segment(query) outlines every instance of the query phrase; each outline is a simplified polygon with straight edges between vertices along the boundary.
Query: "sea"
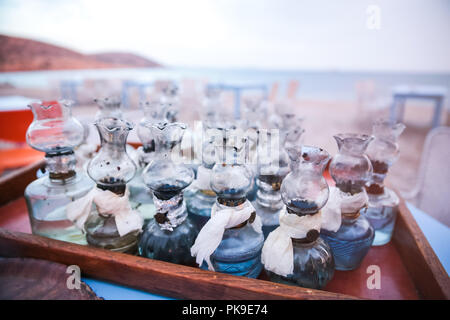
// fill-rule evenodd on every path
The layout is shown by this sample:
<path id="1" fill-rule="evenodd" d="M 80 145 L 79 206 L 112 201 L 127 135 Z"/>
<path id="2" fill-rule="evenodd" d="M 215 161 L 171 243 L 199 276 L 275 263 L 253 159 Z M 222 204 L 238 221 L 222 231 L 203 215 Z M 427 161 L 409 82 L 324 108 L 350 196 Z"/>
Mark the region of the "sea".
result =
<path id="1" fill-rule="evenodd" d="M 377 95 L 387 97 L 391 94 L 392 88 L 399 85 L 422 86 L 439 86 L 445 88 L 450 95 L 450 73 L 433 74 L 419 73 L 371 72 L 323 71 L 281 70 L 233 69 L 174 67 L 159 68 L 106 69 L 80 70 L 5 72 L 0 73 L 0 85 L 9 84 L 19 88 L 46 88 L 64 81 L 70 81 L 80 84 L 87 79 L 102 79 L 129 80 L 137 82 L 151 82 L 156 80 L 167 79 L 178 81 L 182 81 L 186 79 L 198 79 L 210 84 L 241 86 L 266 86 L 269 90 L 274 83 L 279 83 L 279 94 L 283 95 L 287 88 L 290 81 L 297 80 L 300 84 L 297 97 L 303 99 L 326 100 L 355 100 L 357 93 L 356 88 L 359 83 L 370 82 L 374 84 Z"/>

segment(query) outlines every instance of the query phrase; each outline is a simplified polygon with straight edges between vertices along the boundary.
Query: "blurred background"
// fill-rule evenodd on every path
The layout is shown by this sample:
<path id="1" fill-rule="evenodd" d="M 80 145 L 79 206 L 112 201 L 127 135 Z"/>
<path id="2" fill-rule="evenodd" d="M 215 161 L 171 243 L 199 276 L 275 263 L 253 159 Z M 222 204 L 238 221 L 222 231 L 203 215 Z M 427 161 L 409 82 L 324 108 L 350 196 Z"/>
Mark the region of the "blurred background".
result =
<path id="1" fill-rule="evenodd" d="M 294 0 L 231 0 L 103 1 L 71 0 L 63 1 L 41 0 L 0 0 L 0 171 L 7 172 L 43 156 L 26 147 L 25 132 L 33 117 L 26 106 L 30 100 L 64 98 L 75 101 L 74 113 L 81 121 L 90 122 L 97 109 L 92 99 L 112 95 L 120 95 L 126 117 L 136 123 L 142 116 L 138 101 L 147 99 L 168 83 L 176 84 L 180 120 L 190 124 L 202 118 L 206 88 L 211 85 L 222 89 L 221 104 L 230 117 L 242 118 L 242 99 L 249 94 L 258 94 L 272 106 L 271 112 L 281 105 L 305 118 L 304 144 L 323 146 L 333 155 L 338 150 L 332 135 L 341 132 L 371 132 L 371 122 L 378 117 L 387 117 L 404 122 L 407 128 L 400 139 L 401 156 L 391 170 L 387 182 L 407 194 L 417 186 L 426 136 L 432 128 L 449 125 L 450 50 L 450 0 L 383 0 L 304 1 Z M 137 134 L 132 133 L 129 140 L 138 141 Z M 91 132 L 91 139 L 98 139 L 95 132 Z"/>

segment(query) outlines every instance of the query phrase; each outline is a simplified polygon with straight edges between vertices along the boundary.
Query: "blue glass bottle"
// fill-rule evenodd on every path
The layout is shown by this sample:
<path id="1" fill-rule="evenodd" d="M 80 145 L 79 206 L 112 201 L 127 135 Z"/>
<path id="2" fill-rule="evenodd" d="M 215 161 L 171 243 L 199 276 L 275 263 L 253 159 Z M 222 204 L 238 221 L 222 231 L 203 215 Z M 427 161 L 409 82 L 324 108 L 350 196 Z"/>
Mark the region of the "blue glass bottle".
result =
<path id="1" fill-rule="evenodd" d="M 276 228 L 279 224 L 279 213 L 284 207 L 281 196 L 280 187 L 284 178 L 289 172 L 289 158 L 285 148 L 286 145 L 300 147 L 300 138 L 304 131 L 303 129 L 299 127 L 300 123 L 292 123 L 288 129 L 280 133 L 284 136 L 280 137 L 277 131 L 270 131 L 260 130 L 258 142 L 258 172 L 256 181 L 258 188 L 256 196 L 256 201 L 252 202 L 258 215 L 262 219 L 264 237 L 267 238 L 268 234 Z"/>
<path id="2" fill-rule="evenodd" d="M 384 181 L 390 167 L 398 157 L 399 151 L 399 147 L 397 142 L 398 138 L 405 128 L 403 124 L 399 123 L 393 124 L 389 121 L 381 119 L 374 122 L 372 129 L 374 139 L 369 145 L 366 152 L 373 166 L 373 174 L 370 181 L 370 185 L 366 188 L 369 198 L 368 207 L 361 210 L 361 214 L 368 219 L 375 231 L 374 246 L 384 245 L 390 241 L 392 236 L 398 210 L 399 199 L 395 192 L 384 185 Z"/>
<path id="3" fill-rule="evenodd" d="M 252 203 L 255 208 L 257 215 L 261 218 L 264 237 L 265 239 L 279 224 L 279 212 L 283 209 L 284 205 L 281 199 L 280 188 L 283 177 L 282 175 L 263 175 L 259 174 L 257 181 L 258 188 L 256 196 L 256 200 Z"/>
<path id="4" fill-rule="evenodd" d="M 342 220 L 340 228 L 335 232 L 322 229 L 321 236 L 325 239 L 332 249 L 337 270 L 351 270 L 355 269 L 359 266 L 369 250 L 374 238 L 374 230 L 366 218 L 360 215 L 360 210 L 367 205 L 367 195 L 364 188 L 372 173 L 372 167 L 370 161 L 364 153 L 372 137 L 367 135 L 359 134 L 339 134 L 334 136 L 338 144 L 339 152 L 334 156 L 330 166 L 330 173 L 332 177 L 336 182 L 336 186 L 342 194 L 345 203 L 341 204 L 341 212 Z"/>
<path id="5" fill-rule="evenodd" d="M 384 190 L 379 194 L 369 193 L 375 189 L 367 189 L 369 199 L 368 206 L 362 209 L 360 213 L 368 220 L 375 231 L 375 236 L 372 246 L 380 246 L 389 243 L 392 237 L 398 212 L 399 198 L 393 190 L 384 187 Z"/>
<path id="6" fill-rule="evenodd" d="M 144 227 L 152 219 L 156 211 L 151 190 L 144 184 L 143 173 L 144 169 L 152 160 L 155 154 L 155 142 L 150 125 L 155 124 L 164 119 L 161 103 L 159 100 L 151 100 L 140 103 L 141 109 L 143 110 L 144 116 L 139 123 L 137 132 L 139 138 L 143 145 L 137 149 L 139 159 L 137 172 L 134 178 L 129 182 L 130 194 L 130 200 L 132 207 L 140 213 L 144 220 Z"/>
<path id="7" fill-rule="evenodd" d="M 223 143 L 216 146 L 215 150 L 217 157 L 217 161 L 213 168 L 211 183 L 211 187 L 217 196 L 216 204 L 219 209 L 227 209 L 243 205 L 248 203 L 246 196 L 251 186 L 252 174 L 250 170 L 245 164 L 245 147 L 248 139 L 242 137 L 235 130 L 221 130 L 223 133 Z M 262 233 L 257 233 L 252 225 L 256 217 L 255 211 L 248 220 L 235 227 L 226 229 L 221 242 L 210 258 L 215 271 L 230 274 L 255 278 L 259 275 L 262 269 L 262 265 L 260 260 L 264 237 Z M 206 262 L 201 268 L 207 269 Z"/>
<path id="8" fill-rule="evenodd" d="M 154 259 L 191 266 L 195 266 L 195 260 L 190 253 L 190 249 L 193 244 L 198 233 L 198 230 L 188 217 L 185 203 L 183 197 L 183 189 L 190 185 L 194 177 L 193 171 L 180 162 L 177 154 L 186 126 L 180 123 L 168 123 L 162 122 L 151 126 L 155 139 L 156 156 L 153 160 L 145 169 L 143 175 L 145 184 L 152 190 L 156 212 L 153 219 L 147 225 L 141 237 L 139 244 L 139 252 L 142 256 Z"/>
<path id="9" fill-rule="evenodd" d="M 203 143 L 202 154 L 202 165 L 197 170 L 197 177 L 190 189 L 186 194 L 186 204 L 189 215 L 198 228 L 200 230 L 209 219 L 211 215 L 211 209 L 216 200 L 216 194 L 211 189 L 210 181 L 211 179 L 212 169 L 215 163 L 214 140 L 214 129 L 210 128 L 205 128 L 203 135 L 205 142 Z"/>
<path id="10" fill-rule="evenodd" d="M 247 193 L 247 199 L 254 203 L 256 199 L 258 188 L 257 177 L 258 179 L 258 168 L 257 164 L 258 160 L 257 150 L 258 146 L 259 130 L 263 129 L 263 122 L 265 121 L 267 112 L 263 96 L 251 94 L 253 95 L 244 95 L 243 102 L 242 119 L 238 120 L 238 126 L 246 131 L 245 132 L 247 140 L 249 152 L 248 154 L 249 158 L 247 165 L 252 172 L 253 177 L 251 181 L 251 185 L 249 190 Z"/>
<path id="11" fill-rule="evenodd" d="M 180 189 L 177 195 L 167 200 L 159 199 L 158 196 L 164 198 L 165 191 L 161 191 L 155 198 L 155 204 L 159 210 L 154 219 L 150 220 L 141 237 L 139 244 L 139 254 L 144 257 L 190 266 L 196 266 L 195 261 L 190 254 L 190 249 L 193 244 L 198 233 L 198 229 L 188 217 L 186 209 L 183 200 L 183 195 Z M 167 220 L 165 215 L 160 213 L 162 208 L 171 212 L 172 218 Z M 173 212 L 177 212 L 174 216 Z"/>
<path id="12" fill-rule="evenodd" d="M 256 233 L 251 225 L 247 221 L 244 225 L 225 230 L 222 240 L 220 244 L 211 257 L 211 261 L 215 271 L 239 276 L 243 276 L 251 278 L 257 278 L 262 270 L 262 266 L 260 258 L 264 239 L 262 234 Z M 205 263 L 201 268 L 207 270 L 207 265 Z"/>
<path id="13" fill-rule="evenodd" d="M 277 259 L 276 252 L 271 251 L 273 238 L 269 237 L 266 241 L 267 247 L 263 248 L 265 269 L 271 281 L 304 287 L 319 289 L 324 287 L 333 277 L 335 265 L 333 255 L 329 246 L 319 235 L 321 224 L 321 208 L 327 203 L 329 192 L 327 183 L 323 176 L 323 172 L 330 158 L 328 152 L 319 148 L 307 146 L 292 148 L 288 147 L 292 170 L 282 182 L 281 195 L 286 206 L 280 214 L 280 226 L 272 236 L 278 233 L 275 239 L 281 235 L 291 238 L 293 254 L 293 273 L 282 275 L 277 261 L 287 262 L 285 257 Z M 287 224 L 289 228 L 282 228 Z"/>
<path id="14" fill-rule="evenodd" d="M 297 241 L 293 240 L 294 260 L 294 268 L 293 273 L 287 276 L 281 276 L 275 273 L 268 271 L 266 271 L 271 281 L 291 285 L 297 285 L 301 287 L 317 289 L 321 289 L 333 278 L 335 266 L 333 256 L 330 247 L 323 239 L 319 237 L 316 240 L 308 242 Z"/>

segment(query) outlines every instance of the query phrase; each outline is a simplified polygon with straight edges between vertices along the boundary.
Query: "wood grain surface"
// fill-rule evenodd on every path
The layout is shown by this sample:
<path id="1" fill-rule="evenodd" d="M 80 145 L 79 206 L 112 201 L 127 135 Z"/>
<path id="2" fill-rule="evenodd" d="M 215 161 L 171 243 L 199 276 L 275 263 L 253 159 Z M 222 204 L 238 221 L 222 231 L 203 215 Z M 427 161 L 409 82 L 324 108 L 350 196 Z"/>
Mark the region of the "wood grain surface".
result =
<path id="1" fill-rule="evenodd" d="M 79 288 L 69 289 L 67 285 L 68 279 L 71 274 L 66 272 L 68 266 L 57 263 L 43 260 L 26 258 L 0 258 L 0 300 L 99 300 L 95 293 L 84 282 L 80 282 Z M 69 283 L 73 284 L 70 278 Z"/>
<path id="2" fill-rule="evenodd" d="M 26 186 L 31 182 L 36 179 L 36 171 L 40 168 L 45 164 L 45 160 L 43 160 L 27 166 L 16 170 L 10 173 L 0 177 L 0 206 L 4 205 L 9 202 L 19 197 L 23 196 Z"/>
<path id="3" fill-rule="evenodd" d="M 402 198 L 399 207 L 400 213 L 397 219 L 396 225 L 393 236 L 393 241 L 398 250 L 403 262 L 414 281 L 422 299 L 450 299 L 450 279 L 441 263 L 412 215 L 406 205 L 405 201 Z"/>

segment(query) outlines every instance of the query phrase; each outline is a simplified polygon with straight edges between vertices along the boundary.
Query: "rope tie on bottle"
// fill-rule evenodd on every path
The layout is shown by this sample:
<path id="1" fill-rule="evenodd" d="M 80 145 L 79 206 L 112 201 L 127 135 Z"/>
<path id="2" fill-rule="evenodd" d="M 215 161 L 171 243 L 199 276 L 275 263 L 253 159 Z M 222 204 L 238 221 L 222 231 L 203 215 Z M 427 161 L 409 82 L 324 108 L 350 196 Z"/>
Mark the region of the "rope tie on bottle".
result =
<path id="1" fill-rule="evenodd" d="M 297 239 L 309 238 L 308 234 L 314 229 L 318 235 L 320 231 L 322 216 L 321 211 L 312 215 L 299 216 L 295 214 L 288 214 L 285 206 L 280 212 L 279 217 L 280 226 L 270 233 L 267 238 L 262 249 L 261 261 L 267 271 L 268 270 L 282 276 L 286 276 L 293 273 L 294 265 L 294 251 L 292 242 L 292 238 Z"/>
<path id="2" fill-rule="evenodd" d="M 155 206 L 156 208 L 156 212 L 154 217 L 156 221 L 159 225 L 162 230 L 173 231 L 175 227 L 176 227 L 185 221 L 187 217 L 186 205 L 184 204 L 182 192 L 168 200 L 161 200 L 155 196 L 153 197 Z"/>
<path id="3" fill-rule="evenodd" d="M 342 214 L 359 212 L 359 211 L 368 204 L 368 196 L 365 190 L 361 192 L 354 194 L 342 192 L 339 188 L 335 187 L 330 187 L 330 193 L 329 198 L 326 204 L 322 209 L 322 229 L 334 232 L 338 231 L 341 225 L 342 221 Z"/>
<path id="4" fill-rule="evenodd" d="M 202 229 L 198 235 L 193 246 L 191 248 L 191 255 L 196 258 L 196 262 L 200 267 L 205 260 L 207 262 L 209 270 L 214 271 L 210 258 L 219 245 L 222 240 L 225 229 L 233 228 L 247 221 L 255 210 L 250 201 L 246 200 L 245 202 L 235 207 L 230 207 L 219 204 L 216 201 L 211 210 L 211 217 Z M 255 232 L 262 234 L 262 224 L 260 218 L 256 214 L 254 221 L 248 221 Z"/>
<path id="5" fill-rule="evenodd" d="M 120 236 L 123 236 L 133 231 L 141 230 L 143 225 L 143 220 L 140 214 L 131 208 L 129 201 L 129 190 L 127 186 L 125 192 L 122 196 L 108 190 L 103 190 L 95 187 L 83 197 L 68 204 L 66 208 L 67 217 L 81 230 L 85 230 L 84 226 L 87 219 L 92 211 L 92 204 L 95 204 L 99 214 L 110 215 L 114 216 L 116 225 Z"/>

